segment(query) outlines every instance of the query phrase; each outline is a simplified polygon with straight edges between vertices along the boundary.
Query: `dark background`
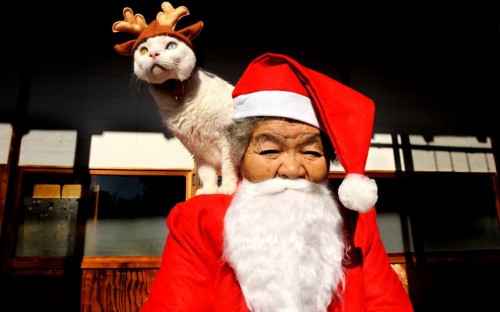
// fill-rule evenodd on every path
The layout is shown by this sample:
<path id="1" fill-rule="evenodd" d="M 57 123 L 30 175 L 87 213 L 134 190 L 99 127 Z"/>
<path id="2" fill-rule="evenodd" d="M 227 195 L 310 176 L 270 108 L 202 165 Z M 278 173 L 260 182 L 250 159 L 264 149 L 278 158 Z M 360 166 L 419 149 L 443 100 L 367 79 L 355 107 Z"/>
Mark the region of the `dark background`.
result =
<path id="1" fill-rule="evenodd" d="M 420 92 L 437 100 L 433 104 L 452 110 L 458 110 L 467 115 L 467 126 L 475 132 L 489 134 L 497 131 L 495 108 L 499 101 L 498 93 L 500 76 L 500 15 L 497 9 L 499 1 L 473 1 L 443 3 L 420 1 L 401 1 L 394 3 L 375 1 L 368 2 L 352 1 L 322 1 L 312 0 L 296 3 L 292 1 L 176 1 L 171 1 L 174 7 L 186 5 L 191 14 L 182 18 L 178 23 L 177 30 L 202 19 L 204 27 L 199 37 L 194 40 L 194 46 L 203 67 L 204 51 L 221 49 L 221 57 L 245 63 L 264 52 L 285 53 L 312 67 L 328 64 L 347 70 L 353 65 L 374 70 L 381 75 L 389 75 L 404 84 L 410 84 Z M 161 9 L 162 0 L 89 0 L 85 1 L 40 1 L 28 4 L 20 2 L 12 3 L 10 29 L 6 31 L 2 52 L 6 66 L 34 66 L 52 59 L 65 59 L 101 57 L 121 57 L 113 49 L 113 45 L 134 38 L 128 33 L 112 33 L 111 26 L 114 21 L 123 20 L 122 9 L 127 6 L 144 15 L 149 24 Z M 338 79 L 349 85 L 349 74 L 344 74 Z"/>

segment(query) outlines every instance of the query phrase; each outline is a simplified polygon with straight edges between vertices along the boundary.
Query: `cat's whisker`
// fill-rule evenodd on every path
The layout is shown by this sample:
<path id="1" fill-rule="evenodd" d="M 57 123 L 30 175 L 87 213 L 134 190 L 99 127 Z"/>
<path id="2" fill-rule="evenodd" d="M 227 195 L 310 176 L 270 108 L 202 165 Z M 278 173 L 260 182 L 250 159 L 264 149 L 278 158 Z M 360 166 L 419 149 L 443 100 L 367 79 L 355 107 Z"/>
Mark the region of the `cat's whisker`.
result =
<path id="1" fill-rule="evenodd" d="M 129 84 L 129 88 L 131 91 L 132 96 L 136 97 L 136 94 L 140 94 L 141 92 L 141 88 L 142 86 L 145 82 L 138 78 L 136 75 L 132 74 L 130 77 Z M 137 93 L 135 92 L 136 90 L 137 92 Z"/>

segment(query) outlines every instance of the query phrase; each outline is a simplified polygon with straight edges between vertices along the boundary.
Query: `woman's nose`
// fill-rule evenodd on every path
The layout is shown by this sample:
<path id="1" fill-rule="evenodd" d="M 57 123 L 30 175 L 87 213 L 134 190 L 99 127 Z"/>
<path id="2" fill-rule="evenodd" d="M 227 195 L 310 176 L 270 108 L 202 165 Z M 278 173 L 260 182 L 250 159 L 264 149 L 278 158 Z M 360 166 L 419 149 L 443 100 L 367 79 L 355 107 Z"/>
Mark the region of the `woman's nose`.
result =
<path id="1" fill-rule="evenodd" d="M 296 179 L 299 178 L 305 178 L 306 171 L 301 161 L 295 156 L 289 155 L 285 155 L 282 162 L 278 170 L 278 176 L 282 178 Z"/>

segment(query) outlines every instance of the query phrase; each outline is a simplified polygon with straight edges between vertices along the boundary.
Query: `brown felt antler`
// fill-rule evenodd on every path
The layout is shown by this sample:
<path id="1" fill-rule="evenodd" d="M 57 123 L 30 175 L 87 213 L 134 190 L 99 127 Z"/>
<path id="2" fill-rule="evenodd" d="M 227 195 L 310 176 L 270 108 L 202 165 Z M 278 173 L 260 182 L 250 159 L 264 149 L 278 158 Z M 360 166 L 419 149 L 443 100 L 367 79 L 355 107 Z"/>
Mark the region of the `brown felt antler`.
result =
<path id="1" fill-rule="evenodd" d="M 163 2 L 161 6 L 163 12 L 159 12 L 156 17 L 158 24 L 170 27 L 174 30 L 177 23 L 183 16 L 189 15 L 189 11 L 184 5 L 174 9 L 172 5 L 168 2 Z"/>
<path id="2" fill-rule="evenodd" d="M 117 52 L 124 55 L 132 55 L 139 44 L 144 40 L 148 38 L 160 35 L 168 35 L 176 38 L 184 42 L 190 47 L 192 47 L 192 41 L 199 33 L 203 26 L 203 22 L 201 21 L 180 30 L 176 32 L 175 27 L 180 18 L 189 15 L 189 11 L 184 5 L 174 9 L 172 5 L 168 2 L 163 2 L 161 6 L 163 12 L 158 12 L 156 19 L 147 25 L 144 16 L 140 14 L 134 14 L 132 9 L 125 7 L 123 11 L 124 20 L 115 22 L 112 27 L 112 32 L 128 32 L 138 36 L 138 38 L 133 40 L 128 41 L 121 44 L 116 44 L 114 47 Z"/>
<path id="3" fill-rule="evenodd" d="M 112 26 L 112 32 L 128 32 L 133 34 L 138 35 L 147 27 L 146 21 L 143 15 L 139 14 L 135 14 L 131 8 L 125 7 L 123 10 L 124 21 L 116 21 Z"/>

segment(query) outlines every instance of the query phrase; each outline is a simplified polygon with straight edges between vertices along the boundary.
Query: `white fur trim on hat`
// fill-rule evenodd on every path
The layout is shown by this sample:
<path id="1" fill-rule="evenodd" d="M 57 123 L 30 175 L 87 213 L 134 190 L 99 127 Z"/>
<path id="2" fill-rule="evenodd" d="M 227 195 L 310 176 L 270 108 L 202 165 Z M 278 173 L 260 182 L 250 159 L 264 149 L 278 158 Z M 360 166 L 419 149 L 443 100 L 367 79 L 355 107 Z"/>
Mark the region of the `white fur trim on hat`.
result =
<path id="1" fill-rule="evenodd" d="M 366 212 L 370 210 L 370 208 L 374 206 L 378 198 L 376 182 L 368 177 L 360 174 L 348 174 L 343 180 L 338 190 L 339 199 L 345 207 L 361 212 Z"/>
<path id="2" fill-rule="evenodd" d="M 274 91 L 261 91 L 240 95 L 234 98 L 234 111 L 233 118 L 236 119 L 253 116 L 273 116 L 289 118 L 307 123 L 320 129 L 319 123 L 316 117 L 311 100 L 307 97 L 294 92 L 273 90 Z"/>

